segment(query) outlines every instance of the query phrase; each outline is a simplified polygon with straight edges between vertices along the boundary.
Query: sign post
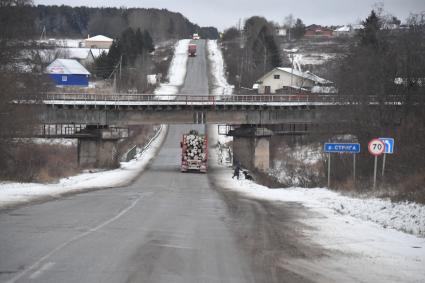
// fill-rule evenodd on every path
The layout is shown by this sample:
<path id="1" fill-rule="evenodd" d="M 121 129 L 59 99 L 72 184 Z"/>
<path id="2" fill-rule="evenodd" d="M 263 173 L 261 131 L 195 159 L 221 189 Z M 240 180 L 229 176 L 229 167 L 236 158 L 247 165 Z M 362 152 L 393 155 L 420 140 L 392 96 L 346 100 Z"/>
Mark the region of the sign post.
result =
<path id="1" fill-rule="evenodd" d="M 331 163 L 330 165 L 331 161 L 331 155 L 332 154 L 328 153 L 328 189 L 330 186 L 330 175 Z"/>
<path id="2" fill-rule="evenodd" d="M 376 187 L 377 167 L 377 160 L 378 156 L 384 153 L 385 149 L 385 144 L 379 139 L 373 139 L 369 142 L 368 147 L 369 153 L 375 156 L 374 167 L 374 174 L 373 189 L 377 188 Z"/>
<path id="3" fill-rule="evenodd" d="M 386 159 L 386 155 L 389 154 L 393 154 L 394 150 L 394 139 L 392 138 L 379 138 L 379 140 L 380 140 L 384 143 L 385 147 L 383 158 L 382 169 L 381 175 L 384 177 L 385 171 Z"/>
<path id="4" fill-rule="evenodd" d="M 381 176 L 384 177 L 385 171 L 386 156 L 386 154 L 384 151 L 383 158 L 382 167 Z"/>
<path id="5" fill-rule="evenodd" d="M 324 152 L 328 153 L 328 187 L 330 187 L 330 176 L 331 164 L 330 166 L 331 160 L 331 153 L 349 153 L 353 154 L 353 177 L 355 181 L 356 170 L 355 168 L 356 164 L 355 159 L 355 155 L 360 152 L 360 144 L 358 143 L 325 143 L 324 146 Z"/>

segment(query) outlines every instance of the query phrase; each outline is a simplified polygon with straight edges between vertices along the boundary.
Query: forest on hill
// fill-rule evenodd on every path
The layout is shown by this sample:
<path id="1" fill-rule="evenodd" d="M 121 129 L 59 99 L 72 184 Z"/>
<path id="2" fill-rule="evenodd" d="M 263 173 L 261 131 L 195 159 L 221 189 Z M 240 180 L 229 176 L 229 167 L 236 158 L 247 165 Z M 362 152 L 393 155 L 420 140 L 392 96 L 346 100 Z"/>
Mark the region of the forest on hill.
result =
<path id="1" fill-rule="evenodd" d="M 129 27 L 135 30 L 139 29 L 148 31 L 152 36 L 155 41 L 160 41 L 170 39 L 188 38 L 194 33 L 199 33 L 202 38 L 217 39 L 219 34 L 215 27 L 201 27 L 191 22 L 181 14 L 163 9 L 127 8 L 102 8 L 59 6 L 51 6 L 40 5 L 36 6 L 26 6 L 27 14 L 33 24 L 32 36 L 36 38 L 45 30 L 47 37 L 85 37 L 100 34 L 113 38 L 119 37 L 122 32 Z M 9 7 L 10 13 L 22 13 L 21 9 L 14 9 L 14 7 Z"/>

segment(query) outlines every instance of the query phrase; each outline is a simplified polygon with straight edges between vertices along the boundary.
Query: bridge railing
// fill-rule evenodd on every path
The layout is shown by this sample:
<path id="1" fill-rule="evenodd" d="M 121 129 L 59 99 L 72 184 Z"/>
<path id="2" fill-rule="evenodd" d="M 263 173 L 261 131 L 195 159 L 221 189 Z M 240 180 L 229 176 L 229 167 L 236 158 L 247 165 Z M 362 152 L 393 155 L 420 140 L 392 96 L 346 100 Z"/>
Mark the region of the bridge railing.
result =
<path id="1" fill-rule="evenodd" d="M 150 101 L 176 101 L 199 102 L 208 102 L 212 103 L 217 102 L 292 102 L 326 102 L 328 103 L 346 101 L 352 101 L 351 97 L 344 97 L 336 95 L 231 95 L 227 96 L 207 95 L 188 95 L 184 94 L 170 95 L 138 94 L 103 94 L 81 93 L 46 93 L 42 99 L 45 100 L 88 101 L 143 101 L 141 102 Z"/>
<path id="2" fill-rule="evenodd" d="M 169 95 L 141 94 L 128 94 L 124 93 L 110 94 L 74 93 L 46 93 L 42 98 L 43 101 L 73 101 L 77 102 L 86 101 L 87 103 L 94 102 L 155 102 L 155 104 L 160 104 L 170 102 L 192 104 L 190 103 L 215 104 L 245 104 L 278 103 L 307 103 L 324 104 L 353 105 L 366 103 L 371 104 L 401 105 L 409 101 L 415 103 L 424 103 L 425 95 L 408 96 L 404 95 L 368 96 L 323 95 L 318 95 L 314 94 L 308 95 L 230 95 L 226 96 L 210 95 L 189 95 L 185 94 Z"/>

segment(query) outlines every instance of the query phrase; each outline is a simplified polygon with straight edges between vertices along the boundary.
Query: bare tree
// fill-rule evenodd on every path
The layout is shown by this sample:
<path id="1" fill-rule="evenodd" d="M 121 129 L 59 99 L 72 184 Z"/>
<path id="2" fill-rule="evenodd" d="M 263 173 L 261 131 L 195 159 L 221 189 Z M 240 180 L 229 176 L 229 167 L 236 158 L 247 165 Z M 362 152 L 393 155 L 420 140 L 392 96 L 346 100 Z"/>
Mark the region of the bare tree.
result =
<path id="1" fill-rule="evenodd" d="M 292 14 L 287 15 L 284 20 L 284 25 L 288 30 L 288 39 L 291 40 L 291 33 L 295 23 L 295 20 Z"/>
<path id="2" fill-rule="evenodd" d="M 33 16 L 29 6 L 33 1 L 2 1 L 0 8 L 0 86 L 1 92 L 0 100 L 0 177 L 10 177 L 9 173 L 16 170 L 15 156 L 17 145 L 12 139 L 22 133 L 31 130 L 36 121 L 33 108 L 22 107 L 18 107 L 11 102 L 19 99 L 24 96 L 32 96 L 37 95 L 38 90 L 42 84 L 43 80 L 40 74 L 28 73 L 26 67 L 27 62 L 25 54 L 29 54 L 32 46 L 29 36 L 32 32 L 32 24 Z"/>

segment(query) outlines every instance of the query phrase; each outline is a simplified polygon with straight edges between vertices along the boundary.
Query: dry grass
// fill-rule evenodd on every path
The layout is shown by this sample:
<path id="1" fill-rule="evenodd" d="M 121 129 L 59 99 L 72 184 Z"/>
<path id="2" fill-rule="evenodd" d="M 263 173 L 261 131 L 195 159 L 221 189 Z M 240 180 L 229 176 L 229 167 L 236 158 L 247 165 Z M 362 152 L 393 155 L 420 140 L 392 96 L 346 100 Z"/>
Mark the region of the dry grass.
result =
<path id="1" fill-rule="evenodd" d="M 367 168 L 369 170 L 359 170 L 364 168 L 359 168 L 365 164 L 365 162 L 370 163 L 370 156 L 358 156 L 357 173 L 357 177 L 355 181 L 353 179 L 353 160 L 351 155 L 338 155 L 336 154 L 332 156 L 331 183 L 331 189 L 346 194 L 368 197 L 389 198 L 394 201 L 410 201 L 425 204 L 425 168 L 418 169 L 412 173 L 405 173 L 395 172 L 389 170 L 385 178 L 378 176 L 377 184 L 377 188 L 373 190 L 373 169 Z M 289 143 L 281 143 L 274 147 L 273 160 L 279 167 L 271 170 L 272 176 L 268 176 L 274 184 L 277 180 L 281 186 L 301 186 L 306 187 L 327 186 L 327 159 L 323 158 L 316 163 L 306 162 L 302 154 L 298 152 L 300 148 L 293 144 Z M 359 162 L 361 158 L 369 158 L 364 162 Z M 276 181 L 274 175 L 278 177 Z"/>
<path id="2" fill-rule="evenodd" d="M 62 177 L 66 177 L 78 173 L 77 156 L 77 151 L 76 147 L 72 147 L 60 145 L 55 145 L 24 143 L 14 143 L 8 147 L 8 156 L 0 162 L 1 169 L 0 178 L 15 181 L 38 182 L 50 182 Z"/>
<path id="3" fill-rule="evenodd" d="M 324 164 L 317 154 L 317 150 L 306 151 L 306 147 L 298 147 L 289 143 L 280 141 L 278 145 L 275 145 L 272 162 L 278 166 L 271 170 L 271 174 L 276 176 L 280 183 L 282 185 L 286 187 L 294 186 L 313 187 L 320 186 L 324 184 L 325 177 Z M 315 148 L 314 144 L 311 148 Z M 310 158 L 312 154 L 314 157 Z"/>

